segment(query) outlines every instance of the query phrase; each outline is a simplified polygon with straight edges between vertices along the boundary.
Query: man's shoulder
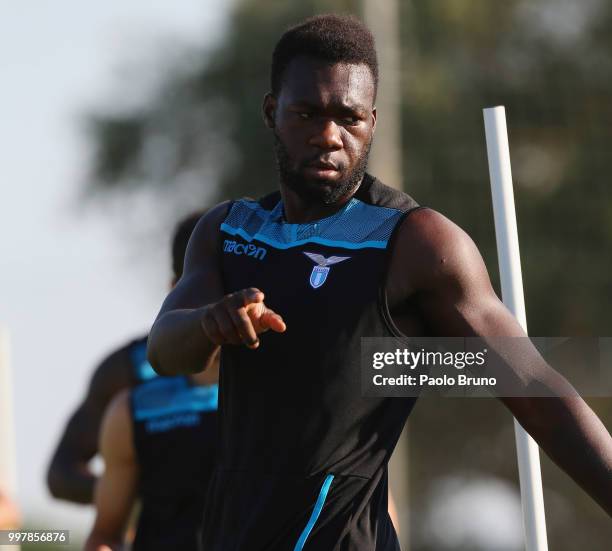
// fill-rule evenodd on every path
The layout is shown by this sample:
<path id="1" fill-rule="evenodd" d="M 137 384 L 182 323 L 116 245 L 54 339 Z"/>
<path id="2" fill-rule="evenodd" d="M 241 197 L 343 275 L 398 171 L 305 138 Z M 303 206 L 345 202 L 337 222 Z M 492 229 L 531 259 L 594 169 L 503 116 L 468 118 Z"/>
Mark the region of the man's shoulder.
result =
<path id="1" fill-rule="evenodd" d="M 196 226 L 193 233 L 195 236 L 214 227 L 218 227 L 223 220 L 227 215 L 235 201 L 230 200 L 226 200 L 212 207 L 201 217 Z"/>
<path id="2" fill-rule="evenodd" d="M 219 229 L 227 234 L 234 235 L 241 235 L 245 237 L 244 232 L 251 237 L 258 233 L 258 232 L 266 222 L 271 221 L 277 222 L 282 220 L 283 210 L 280 191 L 274 191 L 258 199 L 254 199 L 246 197 L 233 201 L 221 223 Z"/>
<path id="3" fill-rule="evenodd" d="M 194 230 L 193 235 L 196 240 L 206 239 L 210 236 L 211 232 L 215 232 L 221 228 L 221 226 L 234 212 L 246 209 L 255 211 L 260 210 L 270 210 L 276 206 L 280 199 L 280 191 L 274 191 L 257 200 L 246 196 L 236 199 L 223 201 L 210 209 L 202 217 L 199 221 Z"/>
<path id="4" fill-rule="evenodd" d="M 406 245 L 417 248 L 421 254 L 429 252 L 434 253 L 455 248 L 466 241 L 472 241 L 466 232 L 451 220 L 439 212 L 429 207 L 420 207 L 414 209 L 404 220 L 400 229 L 399 239 Z"/>
<path id="5" fill-rule="evenodd" d="M 146 348 L 147 335 L 142 335 L 123 344 L 108 354 L 100 363 L 97 367 L 92 376 L 90 388 L 90 393 L 101 394 L 115 394 L 119 389 L 131 386 L 133 379 L 132 374 L 135 354 L 140 350 Z"/>
<path id="6" fill-rule="evenodd" d="M 420 282 L 415 286 L 424 288 L 436 281 L 445 281 L 461 278 L 463 274 L 472 273 L 474 268 L 480 270 L 484 267 L 482 258 L 475 244 L 466 232 L 444 215 L 430 208 L 422 208 L 415 211 L 405 218 L 398 233 L 394 254 L 394 268 L 398 275 L 409 275 L 413 283 Z"/>
<path id="7" fill-rule="evenodd" d="M 279 190 L 274 190 L 256 199 L 251 197 L 245 196 L 232 201 L 228 210 L 228 216 L 231 216 L 231 213 L 240 213 L 238 212 L 266 215 L 277 207 L 281 199 L 281 194 Z"/>
<path id="8" fill-rule="evenodd" d="M 146 346 L 148 335 L 144 334 L 126 341 L 109 353 L 100 364 L 100 368 L 104 371 L 116 369 L 121 369 L 128 365 L 135 351 Z"/>
<path id="9" fill-rule="evenodd" d="M 221 226 L 231 209 L 235 201 L 226 200 L 212 207 L 200 218 L 193 231 L 188 244 L 186 254 L 186 265 L 190 264 L 190 260 L 196 259 L 196 261 L 207 255 L 214 254 L 216 250 L 216 237 Z"/>
<path id="10" fill-rule="evenodd" d="M 404 192 L 386 185 L 378 179 L 370 174 L 366 173 L 361 184 L 354 197 L 359 200 L 371 206 L 391 209 L 404 213 L 409 212 L 419 207 L 419 205 L 415 199 L 408 194 Z"/>

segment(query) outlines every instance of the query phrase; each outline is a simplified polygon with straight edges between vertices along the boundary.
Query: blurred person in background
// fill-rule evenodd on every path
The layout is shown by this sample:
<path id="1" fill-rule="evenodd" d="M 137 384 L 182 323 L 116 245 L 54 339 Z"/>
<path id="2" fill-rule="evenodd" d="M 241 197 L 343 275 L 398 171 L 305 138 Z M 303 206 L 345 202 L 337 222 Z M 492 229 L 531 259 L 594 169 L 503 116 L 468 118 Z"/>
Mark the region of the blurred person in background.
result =
<path id="1" fill-rule="evenodd" d="M 103 421 L 99 446 L 105 469 L 96 486 L 95 495 L 96 519 L 85 546 L 86 551 L 122 550 L 126 528 L 134 505 L 138 499 L 141 507 L 131 548 L 135 551 L 196 551 L 200 549 L 199 536 L 205 498 L 215 461 L 218 389 L 218 360 L 214 359 L 214 367 L 196 375 L 156 378 L 129 391 L 125 390 L 113 400 Z"/>
<path id="2" fill-rule="evenodd" d="M 21 519 L 19 510 L 15 502 L 10 499 L 7 494 L 0 489 L 0 530 L 4 530 L 17 529 L 20 525 Z"/>
<path id="3" fill-rule="evenodd" d="M 372 34 L 356 19 L 331 15 L 312 18 L 286 32 L 274 48 L 270 93 L 264 98 L 264 120 L 272 132 L 280 177 L 280 189 L 256 201 L 225 202 L 210 210 L 195 229 L 186 258 L 184 277 L 168 296 L 150 333 L 148 356 L 156 371 L 163 374 L 194 373 L 212 365 L 221 346 L 223 365 L 220 382 L 220 438 L 218 467 L 207 499 L 202 545 L 209 551 L 320 549 L 398 550 L 399 545 L 387 513 L 387 463 L 417 399 L 361 398 L 360 343 L 361 336 L 525 337 L 523 329 L 495 295 L 477 246 L 458 226 L 430 208 L 420 208 L 411 197 L 384 185 L 365 170 L 376 123 L 377 62 Z M 562 377 L 548 367 L 526 338 L 525 349 L 507 359 L 504 369 L 525 389 L 537 385 L 548 398 L 502 398 L 504 404 L 547 454 L 612 516 L 612 438 L 597 417 Z"/>
<path id="4" fill-rule="evenodd" d="M 47 483 L 49 490 L 54 497 L 82 504 L 92 503 L 96 477 L 90 467 L 90 460 L 98 453 L 98 442 L 100 426 L 104 412 L 111 400 L 123 389 L 132 388 L 157 376 L 146 359 L 146 349 L 147 335 L 143 335 L 109 354 L 94 371 L 85 397 L 68 421 L 52 459 L 47 473 Z M 189 238 L 203 211 L 195 212 L 179 222 L 175 229 L 172 240 L 172 265 L 173 275 L 171 287 L 175 285 L 182 275 L 184 258 Z"/>

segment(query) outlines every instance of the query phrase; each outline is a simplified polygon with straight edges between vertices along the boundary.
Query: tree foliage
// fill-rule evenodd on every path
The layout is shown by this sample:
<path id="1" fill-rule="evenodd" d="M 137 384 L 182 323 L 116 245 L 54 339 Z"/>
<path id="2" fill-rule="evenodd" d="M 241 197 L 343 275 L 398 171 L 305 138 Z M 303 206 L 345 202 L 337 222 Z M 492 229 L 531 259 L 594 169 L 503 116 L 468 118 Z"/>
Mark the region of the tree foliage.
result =
<path id="1" fill-rule="evenodd" d="M 456 0 L 452 2 L 417 0 L 401 3 L 402 75 L 405 187 L 420 201 L 446 213 L 471 232 L 492 267 L 495 260 L 481 107 L 503 104 L 507 109 L 521 235 L 528 297 L 530 326 L 537 334 L 589 333 L 604 332 L 612 320 L 606 304 L 595 297 L 612 295 L 610 244 L 612 240 L 612 202 L 606 180 L 611 167 L 608 155 L 612 61 L 609 55 L 612 7 L 594 0 L 579 6 L 571 2 L 513 0 L 502 2 Z M 242 195 L 258 196 L 276 185 L 277 178 L 269 134 L 261 122 L 261 100 L 268 89 L 270 53 L 282 29 L 306 15 L 327 11 L 357 12 L 358 1 L 293 1 L 251 0 L 237 4 L 227 35 L 213 50 L 190 55 L 194 62 L 180 71 L 171 70 L 152 101 L 136 112 L 91 116 L 90 126 L 94 151 L 90 183 L 92 189 L 118 190 L 145 185 L 171 189 L 189 180 L 192 202 L 194 189 L 200 189 L 200 200 L 209 202 Z"/>

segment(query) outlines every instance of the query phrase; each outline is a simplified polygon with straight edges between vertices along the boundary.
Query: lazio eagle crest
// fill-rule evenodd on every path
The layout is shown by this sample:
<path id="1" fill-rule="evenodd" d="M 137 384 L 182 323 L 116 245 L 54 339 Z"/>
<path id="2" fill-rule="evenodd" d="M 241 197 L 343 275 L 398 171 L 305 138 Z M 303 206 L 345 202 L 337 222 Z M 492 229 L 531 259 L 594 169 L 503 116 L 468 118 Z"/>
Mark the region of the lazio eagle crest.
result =
<path id="1" fill-rule="evenodd" d="M 315 289 L 321 287 L 325 282 L 330 271 L 330 266 L 351 258 L 349 257 L 331 256 L 327 258 L 319 254 L 304 252 L 303 253 L 317 264 L 313 269 L 310 275 L 310 285 Z"/>

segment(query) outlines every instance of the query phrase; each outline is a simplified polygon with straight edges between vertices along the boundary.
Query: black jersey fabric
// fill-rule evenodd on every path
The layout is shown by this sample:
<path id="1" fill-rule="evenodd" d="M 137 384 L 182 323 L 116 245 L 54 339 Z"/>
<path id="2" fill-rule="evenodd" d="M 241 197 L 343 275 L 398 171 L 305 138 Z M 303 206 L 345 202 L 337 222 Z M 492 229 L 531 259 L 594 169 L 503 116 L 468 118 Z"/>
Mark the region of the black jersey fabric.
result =
<path id="1" fill-rule="evenodd" d="M 192 384 L 188 377 L 158 377 L 137 387 L 131 394 L 131 407 L 135 449 L 140 472 L 139 493 L 141 500 L 141 509 L 134 542 L 132 547 L 133 551 L 197 551 L 201 549 L 200 529 L 205 497 L 214 467 L 216 442 L 218 391 L 218 385 L 197 386 Z"/>
<path id="2" fill-rule="evenodd" d="M 254 351 L 242 346 L 223 346 L 221 359 L 219 462 L 207 501 L 203 537 L 206 551 L 329 551 L 333 550 L 388 551 L 400 549 L 387 512 L 387 464 L 415 399 L 366 399 L 361 396 L 360 337 L 398 335 L 389 320 L 384 288 L 394 230 L 417 205 L 414 200 L 367 175 L 356 194 L 340 211 L 327 218 L 304 224 L 286 224 L 278 191 L 258 201 L 243 200 L 234 202 L 220 228 L 220 258 L 225 293 L 255 286 L 265 293 L 265 303 L 285 319 L 286 333 L 262 333 L 260 347 Z"/>

